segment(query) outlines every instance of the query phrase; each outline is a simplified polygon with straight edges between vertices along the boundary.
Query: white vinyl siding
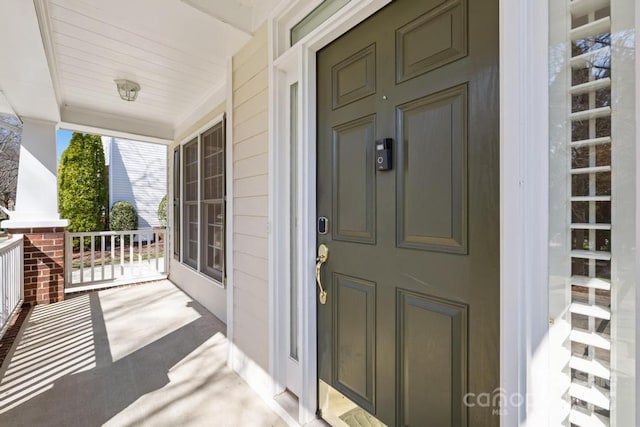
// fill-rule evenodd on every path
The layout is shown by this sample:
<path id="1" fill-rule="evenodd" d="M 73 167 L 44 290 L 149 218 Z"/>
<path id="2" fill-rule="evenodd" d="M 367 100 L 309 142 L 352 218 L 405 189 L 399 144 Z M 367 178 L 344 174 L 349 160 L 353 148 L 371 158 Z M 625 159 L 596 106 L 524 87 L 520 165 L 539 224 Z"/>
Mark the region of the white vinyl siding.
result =
<path id="1" fill-rule="evenodd" d="M 268 239 L 267 235 L 268 213 L 268 118 L 267 26 L 265 23 L 247 44 L 234 56 L 232 68 L 233 72 L 233 126 L 234 246 L 233 338 L 235 345 L 264 369 L 269 369 L 268 350 Z"/>
<path id="2" fill-rule="evenodd" d="M 157 211 L 160 202 L 167 192 L 167 149 L 164 145 L 113 138 L 106 138 L 104 143 L 108 148 L 104 150 L 109 153 L 109 202 L 110 206 L 119 201 L 128 201 L 133 205 L 138 214 L 138 229 L 145 229 L 160 226 Z"/>

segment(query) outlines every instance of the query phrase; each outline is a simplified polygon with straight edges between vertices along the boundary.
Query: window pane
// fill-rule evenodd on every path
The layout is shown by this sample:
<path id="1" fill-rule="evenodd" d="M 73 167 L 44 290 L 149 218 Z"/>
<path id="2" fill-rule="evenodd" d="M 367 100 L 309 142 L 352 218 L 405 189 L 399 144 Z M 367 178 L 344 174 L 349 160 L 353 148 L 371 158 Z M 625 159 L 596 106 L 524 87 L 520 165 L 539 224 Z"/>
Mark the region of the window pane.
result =
<path id="1" fill-rule="evenodd" d="M 223 276 L 224 264 L 224 188 L 225 171 L 224 166 L 225 155 L 224 148 L 224 123 L 220 123 L 204 133 L 201 140 L 202 165 L 201 174 L 202 199 L 201 254 L 201 271 L 217 280 L 222 280 Z"/>
<path id="2" fill-rule="evenodd" d="M 203 242 L 202 251 L 203 260 L 202 271 L 211 276 L 219 280 L 221 279 L 223 270 L 221 261 L 222 259 L 224 235 L 223 212 L 224 206 L 223 202 L 211 202 L 207 201 L 202 204 L 203 228 L 204 231 L 202 241 Z"/>
<path id="3" fill-rule="evenodd" d="M 297 272 L 298 236 L 297 197 L 298 187 L 297 183 L 298 167 L 297 157 L 298 131 L 298 116 L 297 112 L 298 100 L 298 83 L 294 83 L 290 88 L 290 196 L 290 302 L 290 312 L 289 327 L 290 331 L 289 354 L 292 359 L 298 360 L 298 323 L 299 319 L 298 304 L 299 282 Z"/>
<path id="4" fill-rule="evenodd" d="M 343 7 L 351 1 L 349 0 L 325 0 L 292 28 L 290 33 L 291 45 L 292 46 L 316 28 Z"/>
<path id="5" fill-rule="evenodd" d="M 181 167 L 180 160 L 180 146 L 174 150 L 173 173 L 173 189 L 174 193 L 173 208 L 173 241 L 174 257 L 179 260 L 180 256 L 181 237 L 180 233 L 181 224 L 180 211 L 181 201 L 180 197 L 181 193 L 180 176 L 180 171 Z"/>
<path id="6" fill-rule="evenodd" d="M 186 201 L 197 201 L 198 196 L 197 193 L 197 170 L 198 166 L 197 149 L 197 140 L 194 140 L 184 146 L 185 161 L 184 166 L 185 193 L 184 196 Z"/>
<path id="7" fill-rule="evenodd" d="M 185 235 L 185 251 L 183 261 L 187 264 L 194 268 L 197 268 L 198 229 L 198 215 L 197 202 L 185 203 L 184 209 L 185 219 L 184 231 Z"/>

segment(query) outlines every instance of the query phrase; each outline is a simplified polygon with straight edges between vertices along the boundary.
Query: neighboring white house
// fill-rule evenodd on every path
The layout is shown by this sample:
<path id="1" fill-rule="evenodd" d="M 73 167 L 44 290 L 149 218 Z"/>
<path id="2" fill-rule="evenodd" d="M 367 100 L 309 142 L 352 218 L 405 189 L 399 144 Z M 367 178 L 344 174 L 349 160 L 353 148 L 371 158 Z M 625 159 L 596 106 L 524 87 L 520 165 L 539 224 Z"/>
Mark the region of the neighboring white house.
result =
<path id="1" fill-rule="evenodd" d="M 133 205 L 138 214 L 138 228 L 142 229 L 156 227 L 160 225 L 157 214 L 158 206 L 162 198 L 166 195 L 167 187 L 166 147 L 159 144 L 129 140 L 111 137 L 102 137 L 105 150 L 105 159 L 109 172 L 109 208 L 119 201 L 128 201 Z"/>

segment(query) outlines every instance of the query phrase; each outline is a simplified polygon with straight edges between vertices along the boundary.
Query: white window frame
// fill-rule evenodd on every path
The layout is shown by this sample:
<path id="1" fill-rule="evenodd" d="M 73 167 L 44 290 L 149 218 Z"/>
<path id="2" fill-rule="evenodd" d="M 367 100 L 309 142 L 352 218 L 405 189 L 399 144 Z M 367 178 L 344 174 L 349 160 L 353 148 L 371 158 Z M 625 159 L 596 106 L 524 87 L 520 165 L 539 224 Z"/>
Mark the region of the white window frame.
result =
<path id="1" fill-rule="evenodd" d="M 229 226 L 228 219 L 229 210 L 225 207 L 225 244 L 223 256 L 226 267 L 223 272 L 223 276 L 221 281 L 217 280 L 201 271 L 201 241 L 203 232 L 201 228 L 202 205 L 201 204 L 202 197 L 201 174 L 202 165 L 201 158 L 201 135 L 213 127 L 223 122 L 226 114 L 222 113 L 182 139 L 180 141 L 178 145 L 180 152 L 180 189 L 181 193 L 180 204 L 180 223 L 176 225 L 180 228 L 180 250 L 179 263 L 184 267 L 221 288 L 225 288 L 226 283 L 225 278 L 226 272 L 230 267 L 228 256 L 229 247 L 227 242 Z M 198 234 L 197 257 L 197 267 L 194 268 L 184 262 L 185 247 L 184 242 L 185 235 L 184 224 L 185 219 L 184 204 L 184 146 L 194 140 L 196 139 L 197 152 L 198 156 L 198 188 L 197 192 L 198 196 L 197 208 L 198 216 Z M 228 153 L 229 149 L 227 129 L 225 127 L 225 158 L 228 166 Z M 227 167 L 225 165 L 225 185 L 228 190 L 229 185 Z M 175 227 L 175 218 L 171 218 Z"/>
<path id="2" fill-rule="evenodd" d="M 176 225 L 175 211 L 176 189 L 176 172 L 178 176 L 177 181 L 177 185 L 181 187 L 182 179 L 182 144 L 169 147 L 170 158 L 168 162 L 168 166 L 167 170 L 171 170 L 171 210 L 169 216 L 170 222 L 166 225 L 171 232 L 171 258 L 167 257 L 167 262 L 169 266 L 172 259 L 181 263 L 182 255 L 182 229 L 181 225 L 182 219 L 182 188 L 180 188 L 180 199 L 178 202 L 179 220 Z M 176 162 L 175 155 L 177 151 L 179 156 L 177 164 L 177 171 L 175 170 Z M 176 255 L 176 244 L 180 246 Z M 176 237 L 176 229 L 178 237 Z"/>
<path id="3" fill-rule="evenodd" d="M 196 156 L 197 179 L 196 181 L 199 185 L 200 165 L 200 157 L 199 153 L 200 149 L 200 136 L 198 135 L 197 137 L 193 138 L 181 145 L 181 180 L 180 184 L 181 194 L 181 210 L 182 214 L 181 219 L 181 263 L 185 266 L 200 272 L 200 211 L 199 207 L 200 199 L 200 186 L 197 184 L 197 195 L 195 205 L 197 209 L 198 237 L 198 241 L 197 250 L 195 255 L 196 261 L 196 266 L 188 264 L 185 260 L 187 237 L 184 225 L 187 220 L 185 205 L 185 166 L 186 158 L 185 149 L 186 145 L 195 143 Z"/>
<path id="4" fill-rule="evenodd" d="M 269 34 L 271 39 L 270 44 L 275 50 L 270 49 L 269 56 L 270 60 L 277 58 L 304 40 L 303 38 L 295 44 L 291 46 L 290 33 L 291 29 L 324 1 L 322 0 L 310 0 L 302 1 L 296 0 L 285 6 L 281 6 L 276 12 L 274 17 L 269 20 L 270 27 Z"/>

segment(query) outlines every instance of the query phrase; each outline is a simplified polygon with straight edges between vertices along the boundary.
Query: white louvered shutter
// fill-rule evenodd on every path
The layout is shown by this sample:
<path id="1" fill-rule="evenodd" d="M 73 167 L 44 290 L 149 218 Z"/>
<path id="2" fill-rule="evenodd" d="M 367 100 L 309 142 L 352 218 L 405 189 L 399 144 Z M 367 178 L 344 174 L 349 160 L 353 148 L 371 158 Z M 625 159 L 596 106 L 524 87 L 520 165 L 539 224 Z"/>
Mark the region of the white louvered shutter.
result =
<path id="1" fill-rule="evenodd" d="M 562 399 L 563 403 L 555 403 L 558 412 L 554 418 L 562 425 L 588 426 L 633 425 L 615 421 L 631 420 L 624 394 L 630 374 L 635 380 L 635 372 L 625 365 L 631 355 L 627 337 L 634 337 L 635 325 L 623 319 L 635 309 L 624 303 L 625 296 L 635 299 L 634 262 L 627 252 L 635 250 L 635 206 L 628 199 L 635 200 L 635 166 L 624 159 L 635 157 L 634 138 L 636 125 L 624 122 L 623 116 L 634 114 L 635 85 L 632 72 L 630 81 L 626 81 L 630 58 L 636 58 L 633 46 L 629 45 L 631 33 L 616 29 L 616 20 L 627 7 L 633 16 L 634 0 L 550 0 L 551 25 L 550 42 L 550 135 L 551 139 L 550 168 L 550 295 L 551 333 L 553 345 L 558 346 L 552 365 L 558 372 L 555 399 Z"/>

